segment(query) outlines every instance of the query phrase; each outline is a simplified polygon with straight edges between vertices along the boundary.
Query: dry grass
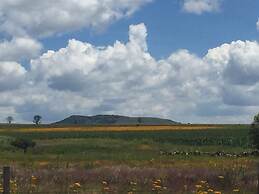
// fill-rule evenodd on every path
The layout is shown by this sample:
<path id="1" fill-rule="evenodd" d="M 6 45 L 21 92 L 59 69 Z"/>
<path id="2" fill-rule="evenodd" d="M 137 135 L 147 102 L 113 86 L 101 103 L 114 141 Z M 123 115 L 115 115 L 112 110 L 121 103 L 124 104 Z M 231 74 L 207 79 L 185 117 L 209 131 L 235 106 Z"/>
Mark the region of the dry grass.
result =
<path id="1" fill-rule="evenodd" d="M 57 191 L 54 193 L 72 193 L 85 193 L 150 193 L 162 193 L 167 194 L 171 193 L 180 194 L 192 193 L 197 194 L 207 193 L 211 194 L 216 193 L 226 193 L 230 194 L 237 193 L 232 191 L 238 190 L 238 193 L 246 194 L 255 193 L 256 185 L 256 174 L 250 166 L 237 165 L 229 168 L 217 169 L 213 169 L 205 167 L 201 167 L 193 168 L 189 166 L 181 167 L 158 168 L 150 167 L 141 168 L 137 167 L 132 168 L 127 166 L 115 166 L 103 167 L 92 169 L 87 169 L 78 167 L 62 168 L 55 168 L 25 169 L 14 167 L 12 168 L 14 180 L 17 186 L 15 187 L 22 193 L 49 193 L 50 191 Z"/>
<path id="2" fill-rule="evenodd" d="M 164 130 L 173 131 L 177 131 L 182 130 L 186 131 L 191 130 L 205 130 L 217 128 L 224 128 L 224 126 L 222 125 L 173 125 L 169 126 L 86 126 L 62 127 L 48 127 L 34 128 L 18 129 L 19 131 L 26 132 L 67 132 L 67 131 L 71 132 L 76 131 L 80 132 L 97 131 L 166 131 Z"/>

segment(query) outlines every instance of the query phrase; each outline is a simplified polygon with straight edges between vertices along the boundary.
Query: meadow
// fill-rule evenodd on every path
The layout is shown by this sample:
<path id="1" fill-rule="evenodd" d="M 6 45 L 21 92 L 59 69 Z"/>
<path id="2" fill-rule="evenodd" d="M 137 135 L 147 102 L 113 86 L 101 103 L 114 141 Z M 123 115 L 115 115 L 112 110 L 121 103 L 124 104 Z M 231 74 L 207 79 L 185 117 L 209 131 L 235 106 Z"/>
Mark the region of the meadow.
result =
<path id="1" fill-rule="evenodd" d="M 236 193 L 251 194 L 256 192 L 257 176 L 256 166 L 258 157 L 250 154 L 254 151 L 249 140 L 249 125 L 186 125 L 164 126 L 95 126 L 91 127 L 79 126 L 55 126 L 43 125 L 39 126 L 25 125 L 0 125 L 0 165 L 8 165 L 12 167 L 12 187 L 13 193 L 148 193 L 177 193 L 181 194 L 202 193 L 217 194 L 224 193 L 229 194 Z M 15 138 L 23 138 L 30 139 L 36 142 L 36 146 L 25 153 L 9 144 Z M 245 153 L 241 157 L 239 153 Z M 223 155 L 217 153 L 228 153 Z"/>

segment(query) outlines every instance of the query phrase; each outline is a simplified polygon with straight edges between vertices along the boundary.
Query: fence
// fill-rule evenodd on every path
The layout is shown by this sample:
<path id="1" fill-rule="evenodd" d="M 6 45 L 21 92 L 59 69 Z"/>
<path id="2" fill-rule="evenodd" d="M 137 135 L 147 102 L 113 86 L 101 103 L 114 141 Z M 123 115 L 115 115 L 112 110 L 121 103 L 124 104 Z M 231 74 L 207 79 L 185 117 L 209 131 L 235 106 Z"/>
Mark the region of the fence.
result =
<path id="1" fill-rule="evenodd" d="M 2 176 L 3 194 L 11 194 L 10 189 L 11 172 L 11 168 L 8 166 L 4 167 L 3 166 L 3 171 L 2 175 L 4 176 Z M 259 194 L 259 163 L 258 161 L 257 168 L 257 194 Z"/>
<path id="2" fill-rule="evenodd" d="M 3 189 L 2 187 L 3 191 L 3 194 L 10 194 L 10 182 L 11 172 L 10 167 L 3 167 L 3 175 L 2 179 L 3 179 L 2 183 Z"/>
<path id="3" fill-rule="evenodd" d="M 257 194 L 259 194 L 259 163 L 258 161 L 257 168 L 258 168 L 257 171 L 258 178 L 256 179 L 258 179 L 257 184 Z"/>

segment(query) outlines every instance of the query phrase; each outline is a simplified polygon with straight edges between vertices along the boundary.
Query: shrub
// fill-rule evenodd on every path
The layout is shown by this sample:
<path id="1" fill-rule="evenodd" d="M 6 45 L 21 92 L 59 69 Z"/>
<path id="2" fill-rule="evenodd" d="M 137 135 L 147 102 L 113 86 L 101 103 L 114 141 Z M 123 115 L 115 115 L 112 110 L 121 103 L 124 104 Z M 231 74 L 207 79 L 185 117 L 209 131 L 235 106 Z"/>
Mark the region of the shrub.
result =
<path id="1" fill-rule="evenodd" d="M 254 121 L 251 127 L 250 131 L 250 135 L 251 141 L 254 147 L 259 150 L 259 114 L 258 114 L 254 117 Z"/>
<path id="2" fill-rule="evenodd" d="M 36 143 L 31 140 L 25 139 L 17 139 L 11 142 L 12 147 L 13 146 L 20 149 L 23 149 L 24 153 L 26 153 L 28 148 L 32 148 L 35 147 Z"/>

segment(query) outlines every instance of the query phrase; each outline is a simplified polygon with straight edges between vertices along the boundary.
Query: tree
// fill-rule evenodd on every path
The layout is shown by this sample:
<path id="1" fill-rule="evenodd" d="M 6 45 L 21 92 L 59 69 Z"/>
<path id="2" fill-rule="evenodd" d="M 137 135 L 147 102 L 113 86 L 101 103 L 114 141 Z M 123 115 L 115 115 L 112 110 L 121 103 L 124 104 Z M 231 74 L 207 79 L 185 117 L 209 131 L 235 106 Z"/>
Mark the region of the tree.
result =
<path id="1" fill-rule="evenodd" d="M 11 142 L 12 147 L 13 146 L 20 149 L 23 149 L 23 152 L 26 153 L 28 148 L 32 148 L 35 147 L 36 143 L 31 140 L 25 139 L 17 139 Z"/>
<path id="2" fill-rule="evenodd" d="M 39 115 L 35 115 L 33 119 L 33 123 L 36 123 L 34 124 L 39 125 L 41 121 L 42 117 Z"/>
<path id="3" fill-rule="evenodd" d="M 8 116 L 6 119 L 6 120 L 10 125 L 14 119 L 12 116 Z"/>
<path id="4" fill-rule="evenodd" d="M 142 119 L 143 118 L 139 117 L 138 116 L 137 123 L 138 126 L 141 125 L 142 121 Z"/>
<path id="5" fill-rule="evenodd" d="M 259 124 L 259 112 L 258 114 L 254 116 L 254 124 Z"/>
<path id="6" fill-rule="evenodd" d="M 250 131 L 250 136 L 251 142 L 254 147 L 259 150 L 259 113 L 255 116 L 254 117 L 254 122 L 252 124 Z"/>

